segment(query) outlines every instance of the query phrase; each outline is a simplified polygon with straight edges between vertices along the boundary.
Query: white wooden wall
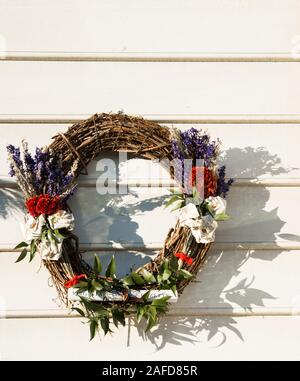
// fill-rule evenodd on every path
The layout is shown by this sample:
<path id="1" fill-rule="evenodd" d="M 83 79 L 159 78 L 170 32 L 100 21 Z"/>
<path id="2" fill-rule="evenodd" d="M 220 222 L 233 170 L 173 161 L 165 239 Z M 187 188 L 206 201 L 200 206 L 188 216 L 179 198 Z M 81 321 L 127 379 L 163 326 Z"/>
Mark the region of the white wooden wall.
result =
<path id="1" fill-rule="evenodd" d="M 101 360 L 124 359 L 195 359 L 300 359 L 300 233 L 299 229 L 300 201 L 299 192 L 300 180 L 299 133 L 300 121 L 300 40 L 300 0 L 101 0 L 51 0 L 0 0 L 0 298 L 0 359 L 94 359 Z M 48 275 L 39 262 L 14 264 L 17 255 L 12 248 L 22 237 L 22 199 L 14 183 L 7 177 L 6 143 L 18 143 L 26 137 L 32 146 L 48 144 L 56 131 L 65 131 L 72 122 L 97 112 L 121 110 L 170 125 L 204 128 L 223 141 L 224 157 L 230 175 L 238 179 L 227 200 L 231 221 L 221 224 L 205 267 L 160 325 L 145 337 L 132 320 L 114 335 L 88 342 L 88 327 L 81 324 L 81 319 L 68 317 L 68 312 L 57 305 L 55 289 L 48 287 Z M 129 195 L 122 197 L 99 196 L 91 184 L 98 175 L 92 165 L 89 179 L 81 179 L 79 191 L 72 201 L 77 220 L 77 232 L 88 261 L 96 251 L 107 260 L 115 250 L 121 273 L 128 271 L 131 263 L 141 264 L 160 247 L 168 229 L 176 217 L 162 208 L 162 198 L 165 194 L 169 179 L 154 166 L 151 178 L 144 175 L 150 163 L 140 160 L 129 160 L 127 170 L 121 165 L 121 177 L 127 174 L 132 181 L 138 177 L 145 184 L 165 184 L 162 188 L 131 187 Z"/>

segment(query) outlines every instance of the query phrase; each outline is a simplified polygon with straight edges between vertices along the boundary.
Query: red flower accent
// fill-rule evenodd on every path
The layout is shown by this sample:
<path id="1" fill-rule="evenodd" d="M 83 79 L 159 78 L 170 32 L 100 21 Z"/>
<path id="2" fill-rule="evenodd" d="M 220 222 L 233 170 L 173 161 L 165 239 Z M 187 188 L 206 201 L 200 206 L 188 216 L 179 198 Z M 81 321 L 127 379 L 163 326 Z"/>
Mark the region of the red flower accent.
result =
<path id="1" fill-rule="evenodd" d="M 216 194 L 217 184 L 217 178 L 213 171 L 207 168 L 208 167 L 203 167 L 193 166 L 191 172 L 188 182 L 188 189 L 191 190 L 195 185 L 197 189 L 197 191 L 201 194 L 199 195 L 203 194 L 203 187 L 204 189 L 204 198 L 206 198 L 210 196 L 214 196 Z"/>
<path id="2" fill-rule="evenodd" d="M 81 279 L 86 279 L 87 277 L 87 275 L 85 274 L 79 274 L 81 275 L 76 275 L 64 284 L 64 285 L 66 288 L 70 288 L 77 284 L 78 284 Z"/>
<path id="3" fill-rule="evenodd" d="M 191 265 L 193 262 L 193 258 L 192 258 L 188 256 L 184 253 L 183 252 L 179 252 L 175 254 L 174 253 L 175 257 L 176 257 L 189 265 Z"/>
<path id="4" fill-rule="evenodd" d="M 28 211 L 33 217 L 37 217 L 42 214 L 49 215 L 56 213 L 57 211 L 61 209 L 61 201 L 59 196 L 51 196 L 47 194 L 41 194 L 43 195 L 36 196 L 31 198 L 26 201 L 26 206 Z"/>

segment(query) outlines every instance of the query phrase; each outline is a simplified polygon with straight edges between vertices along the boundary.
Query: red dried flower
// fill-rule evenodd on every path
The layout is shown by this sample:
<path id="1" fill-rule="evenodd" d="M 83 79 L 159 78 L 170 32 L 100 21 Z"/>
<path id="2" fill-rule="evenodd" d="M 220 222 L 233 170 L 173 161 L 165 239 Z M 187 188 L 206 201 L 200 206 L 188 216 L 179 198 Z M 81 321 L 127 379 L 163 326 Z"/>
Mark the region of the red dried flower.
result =
<path id="1" fill-rule="evenodd" d="M 189 177 L 188 185 L 189 189 L 192 189 L 195 185 L 197 189 L 197 191 L 201 194 L 203 194 L 203 187 L 204 189 L 204 198 L 206 198 L 210 196 L 215 196 L 217 187 L 217 178 L 213 171 L 209 169 L 206 167 L 201 167 L 196 166 L 192 167 L 191 173 Z"/>
<path id="2" fill-rule="evenodd" d="M 36 196 L 27 200 L 26 202 L 26 206 L 28 211 L 33 217 L 37 217 L 42 214 L 49 215 L 51 215 L 55 213 L 59 210 L 61 209 L 61 201 L 59 196 L 51 196 L 47 194 L 41 194 L 43 195 Z"/>
<path id="3" fill-rule="evenodd" d="M 26 206 L 29 213 L 34 217 L 38 217 L 39 215 L 36 211 L 36 206 L 38 198 L 38 196 L 31 198 L 26 201 Z"/>
<path id="4" fill-rule="evenodd" d="M 189 265 L 191 265 L 193 262 L 193 258 L 192 258 L 188 256 L 184 253 L 183 252 L 179 252 L 174 254 L 177 258 L 182 260 L 185 263 Z"/>
<path id="5" fill-rule="evenodd" d="M 87 279 L 87 275 L 85 274 L 79 274 L 81 275 L 76 275 L 64 284 L 65 288 L 70 288 L 77 284 L 78 284 L 81 279 Z"/>

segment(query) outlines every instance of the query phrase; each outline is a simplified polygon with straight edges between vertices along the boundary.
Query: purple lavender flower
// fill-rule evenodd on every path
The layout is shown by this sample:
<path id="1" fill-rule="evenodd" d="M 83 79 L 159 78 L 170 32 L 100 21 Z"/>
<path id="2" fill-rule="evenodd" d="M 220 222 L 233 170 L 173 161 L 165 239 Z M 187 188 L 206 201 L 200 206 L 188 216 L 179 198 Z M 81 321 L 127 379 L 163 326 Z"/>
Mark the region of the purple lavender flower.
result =
<path id="1" fill-rule="evenodd" d="M 209 166 L 216 158 L 218 150 L 219 143 L 214 141 L 210 141 L 209 135 L 203 134 L 201 130 L 198 130 L 194 128 L 190 129 L 180 133 L 181 140 L 184 147 L 190 158 L 194 160 L 194 161 L 198 159 L 203 159 L 205 166 Z"/>
<path id="2" fill-rule="evenodd" d="M 8 152 L 11 154 L 16 166 L 21 169 L 23 169 L 23 165 L 22 161 L 20 157 L 20 148 L 12 145 L 9 145 L 6 147 Z M 14 171 L 13 166 L 11 163 L 10 168 L 9 174 L 12 178 L 15 174 L 15 169 Z"/>
<path id="3" fill-rule="evenodd" d="M 75 189 L 72 185 L 75 176 L 71 173 L 66 173 L 61 167 L 60 161 L 57 156 L 51 155 L 49 151 L 37 148 L 33 158 L 28 151 L 27 144 L 23 142 L 24 160 L 24 164 L 20 157 L 20 149 L 11 145 L 7 147 L 8 152 L 12 155 L 15 164 L 12 163 L 10 171 L 11 177 L 16 175 L 14 168 L 14 164 L 21 168 L 27 178 L 27 182 L 31 184 L 36 194 L 41 194 L 46 193 L 52 196 L 60 195 L 64 194 L 64 197 L 70 196 L 74 193 Z"/>
<path id="4" fill-rule="evenodd" d="M 12 154 L 14 160 L 18 166 L 21 166 L 22 164 L 22 162 L 20 158 L 20 148 L 12 145 L 8 145 L 7 147 L 7 151 L 11 154 Z"/>
<path id="5" fill-rule="evenodd" d="M 15 172 L 13 168 L 10 168 L 9 175 L 10 177 L 14 177 L 15 176 Z"/>
<path id="6" fill-rule="evenodd" d="M 193 128 L 183 132 L 179 132 L 179 141 L 175 139 L 171 141 L 174 158 L 178 159 L 175 168 L 175 178 L 184 189 L 189 177 L 191 166 L 186 164 L 186 159 L 192 159 L 192 166 L 199 166 L 196 160 L 203 160 L 203 165 L 206 167 L 214 167 L 216 164 L 217 158 L 219 151 L 219 141 L 212 141 L 209 135 L 204 133 L 200 130 Z M 225 174 L 226 168 L 223 166 L 218 169 L 218 178 L 216 195 L 222 196 L 225 198 L 230 188 L 234 181 L 233 179 L 225 180 Z"/>
<path id="7" fill-rule="evenodd" d="M 231 185 L 233 184 L 234 180 L 235 179 L 230 178 L 227 182 L 225 179 L 226 170 L 226 166 L 224 165 L 218 169 L 218 174 L 219 174 L 218 178 L 217 187 L 217 196 L 224 196 L 222 197 L 226 198 L 226 196 L 229 191 Z"/>
<path id="8" fill-rule="evenodd" d="M 210 136 L 207 134 L 203 134 L 203 132 L 194 128 L 189 129 L 189 130 L 179 133 L 180 143 L 176 140 L 172 140 L 172 146 L 173 154 L 174 158 L 179 159 L 179 166 L 177 163 L 177 169 L 175 166 L 175 178 L 183 187 L 187 183 L 192 166 L 198 165 L 197 161 L 203 160 L 203 165 L 208 167 L 213 164 L 216 160 L 218 153 L 219 142 L 213 141 L 210 140 Z M 189 158 L 192 161 L 190 162 L 187 169 L 187 162 L 184 161 Z"/>
<path id="9" fill-rule="evenodd" d="M 30 153 L 26 152 L 24 154 L 24 160 L 26 171 L 32 173 L 34 170 L 35 162 Z"/>

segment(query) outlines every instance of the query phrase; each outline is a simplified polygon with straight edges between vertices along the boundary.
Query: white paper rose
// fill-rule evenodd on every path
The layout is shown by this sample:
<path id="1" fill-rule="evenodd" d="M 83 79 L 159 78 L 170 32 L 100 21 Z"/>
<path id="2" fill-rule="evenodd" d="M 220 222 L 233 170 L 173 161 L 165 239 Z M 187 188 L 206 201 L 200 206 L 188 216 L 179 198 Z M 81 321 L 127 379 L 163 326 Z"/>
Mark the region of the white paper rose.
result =
<path id="1" fill-rule="evenodd" d="M 225 214 L 226 210 L 227 203 L 225 199 L 219 196 L 213 197 L 212 195 L 205 200 L 207 203 L 210 209 L 214 214 L 214 215 Z"/>
<path id="2" fill-rule="evenodd" d="M 30 243 L 33 239 L 37 239 L 41 237 L 42 233 L 42 229 L 46 222 L 45 219 L 44 215 L 41 215 L 37 218 L 35 218 L 29 214 L 28 214 L 25 219 L 26 223 L 25 224 L 25 240 Z"/>
<path id="3" fill-rule="evenodd" d="M 196 208 L 195 204 L 189 203 L 188 204 L 179 210 L 179 220 L 180 224 L 185 225 L 186 225 L 186 221 L 188 223 L 192 222 L 190 220 L 199 218 L 199 213 L 197 207 Z"/>
<path id="4" fill-rule="evenodd" d="M 49 215 L 48 220 L 49 224 L 52 230 L 65 228 L 71 231 L 74 229 L 74 218 L 73 214 L 63 210 L 61 210 L 50 216 Z"/>
<path id="5" fill-rule="evenodd" d="M 62 239 L 57 238 L 57 241 L 53 239 L 45 238 L 39 244 L 37 248 L 38 253 L 40 254 L 42 259 L 47 260 L 57 260 L 61 257 L 62 253 Z"/>
<path id="6" fill-rule="evenodd" d="M 215 231 L 218 227 L 218 223 L 214 219 L 212 216 L 208 215 L 200 217 L 197 207 L 193 204 L 188 204 L 180 210 L 179 215 L 179 220 L 180 226 L 187 226 L 191 229 L 191 233 L 192 233 L 197 243 L 209 243 L 215 241 Z"/>
<path id="7" fill-rule="evenodd" d="M 207 215 L 202 217 L 201 222 L 199 229 L 197 227 L 192 229 L 192 232 L 195 238 L 198 243 L 209 243 L 214 241 L 215 239 L 215 232 L 218 226 L 218 224 L 214 219 L 212 216 Z"/>

